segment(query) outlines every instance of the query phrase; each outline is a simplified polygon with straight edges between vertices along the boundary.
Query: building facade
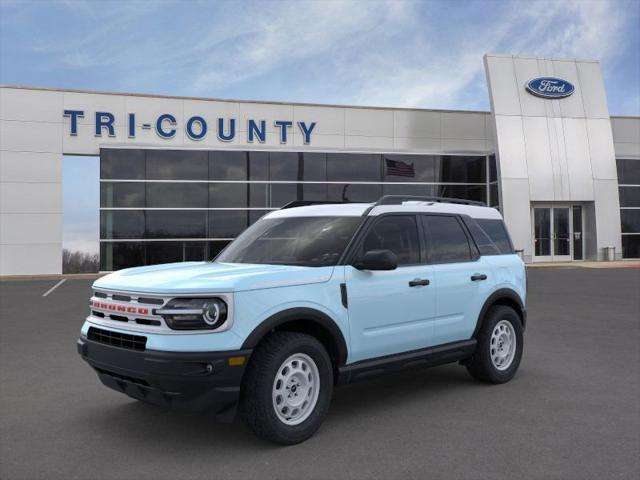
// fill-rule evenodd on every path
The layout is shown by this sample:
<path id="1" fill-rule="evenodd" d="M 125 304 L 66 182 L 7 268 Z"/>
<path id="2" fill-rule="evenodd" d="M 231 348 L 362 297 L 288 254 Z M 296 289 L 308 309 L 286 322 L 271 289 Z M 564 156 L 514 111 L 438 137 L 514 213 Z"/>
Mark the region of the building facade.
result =
<path id="1" fill-rule="evenodd" d="M 614 247 L 618 258 L 640 258 L 640 117 L 610 117 L 599 63 L 592 61 L 487 55 L 484 59 L 491 103 L 491 112 L 454 111 L 233 101 L 12 87 L 0 87 L 0 275 L 60 273 L 62 245 L 62 161 L 64 155 L 100 155 L 100 270 L 108 271 L 134 265 L 212 258 L 234 237 L 264 213 L 294 200 L 373 201 L 385 194 L 441 196 L 477 200 L 502 210 L 516 248 L 530 261 L 603 260 L 606 247 Z"/>

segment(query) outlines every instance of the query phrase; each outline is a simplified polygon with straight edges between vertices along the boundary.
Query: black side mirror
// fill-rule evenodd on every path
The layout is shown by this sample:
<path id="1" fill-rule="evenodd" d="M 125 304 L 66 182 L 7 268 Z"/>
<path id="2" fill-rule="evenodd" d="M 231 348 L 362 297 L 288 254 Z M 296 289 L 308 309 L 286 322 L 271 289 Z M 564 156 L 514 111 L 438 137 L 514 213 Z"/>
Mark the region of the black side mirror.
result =
<path id="1" fill-rule="evenodd" d="M 361 270 L 393 270 L 397 268 L 398 262 L 397 255 L 391 251 L 386 249 L 382 249 L 378 250 L 372 250 L 368 251 L 362 256 L 360 260 L 353 264 L 354 267 Z"/>

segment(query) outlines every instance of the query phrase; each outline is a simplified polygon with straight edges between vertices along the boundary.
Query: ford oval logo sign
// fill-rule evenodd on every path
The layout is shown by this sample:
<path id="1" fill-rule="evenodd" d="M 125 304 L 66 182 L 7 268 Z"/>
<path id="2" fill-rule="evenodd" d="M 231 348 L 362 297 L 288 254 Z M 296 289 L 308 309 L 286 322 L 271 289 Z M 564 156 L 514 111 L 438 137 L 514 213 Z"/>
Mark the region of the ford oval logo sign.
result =
<path id="1" fill-rule="evenodd" d="M 568 97 L 575 91 L 575 87 L 569 82 L 560 78 L 550 77 L 541 77 L 530 80 L 526 85 L 526 89 L 532 94 L 540 97 L 554 99 Z"/>

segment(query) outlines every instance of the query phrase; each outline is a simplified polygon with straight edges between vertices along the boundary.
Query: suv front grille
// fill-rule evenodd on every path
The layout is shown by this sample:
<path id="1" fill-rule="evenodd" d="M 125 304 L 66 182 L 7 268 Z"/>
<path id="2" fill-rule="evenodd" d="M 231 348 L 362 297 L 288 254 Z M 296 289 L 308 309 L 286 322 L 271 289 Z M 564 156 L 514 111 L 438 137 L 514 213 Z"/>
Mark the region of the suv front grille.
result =
<path id="1" fill-rule="evenodd" d="M 87 337 L 89 340 L 104 344 L 132 350 L 145 351 L 147 338 L 143 336 L 133 335 L 116 332 L 92 327 L 90 326 Z"/>

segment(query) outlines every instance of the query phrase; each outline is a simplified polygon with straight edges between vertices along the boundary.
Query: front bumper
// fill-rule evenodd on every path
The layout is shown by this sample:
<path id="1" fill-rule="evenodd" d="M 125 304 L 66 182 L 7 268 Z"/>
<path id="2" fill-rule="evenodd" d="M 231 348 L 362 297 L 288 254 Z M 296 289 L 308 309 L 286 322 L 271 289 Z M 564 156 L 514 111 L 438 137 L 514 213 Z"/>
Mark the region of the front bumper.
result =
<path id="1" fill-rule="evenodd" d="M 164 352 L 148 350 L 138 351 L 103 344 L 81 337 L 77 342 L 78 353 L 94 368 L 103 384 L 136 399 L 168 408 L 191 411 L 209 410 L 215 412 L 220 420 L 232 420 L 239 397 L 242 376 L 253 350 L 244 350 L 209 352 Z M 239 357 L 245 357 L 240 366 Z M 233 357 L 234 361 L 228 361 Z"/>

